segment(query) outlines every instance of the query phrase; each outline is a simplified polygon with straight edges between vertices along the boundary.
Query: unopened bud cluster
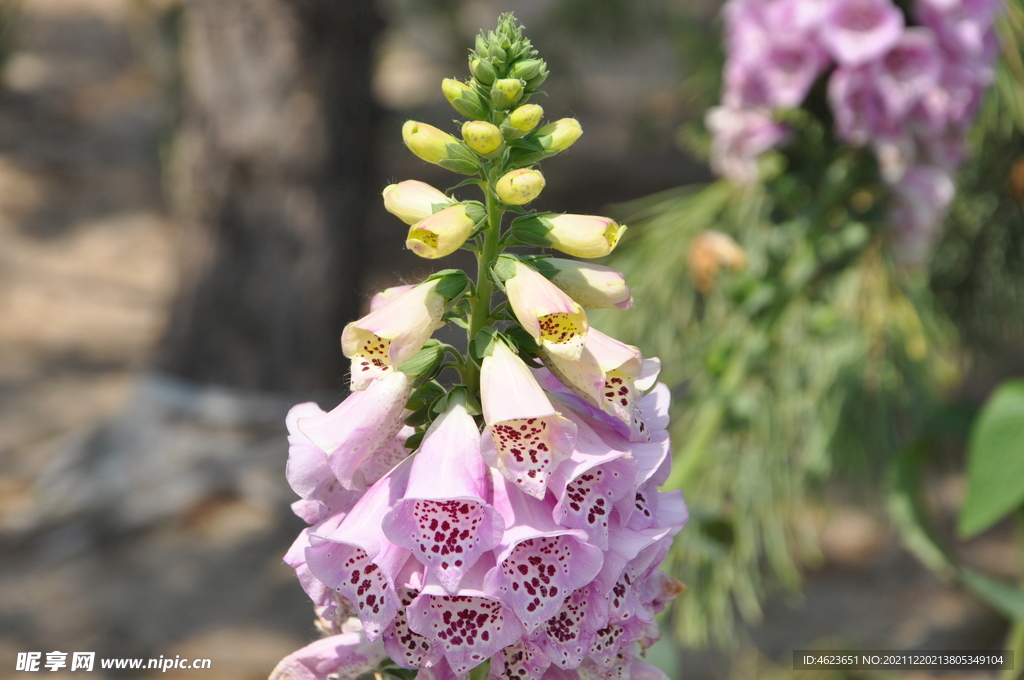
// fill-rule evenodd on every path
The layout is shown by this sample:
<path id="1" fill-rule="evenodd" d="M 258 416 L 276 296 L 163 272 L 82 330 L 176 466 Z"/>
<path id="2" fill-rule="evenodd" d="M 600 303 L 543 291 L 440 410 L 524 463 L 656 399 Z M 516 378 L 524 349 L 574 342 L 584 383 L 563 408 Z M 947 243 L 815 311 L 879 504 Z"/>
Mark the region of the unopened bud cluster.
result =
<path id="1" fill-rule="evenodd" d="M 308 524 L 285 557 L 316 606 L 319 626 L 327 636 L 282 660 L 271 680 L 352 680 L 371 672 L 378 678 L 407 677 L 413 668 L 421 680 L 468 680 L 471 669 L 489 663 L 489 680 L 667 680 L 663 673 L 636 656 L 660 637 L 655 615 L 685 587 L 657 569 L 688 516 L 681 492 L 658 490 L 670 473 L 669 390 L 657 380 L 660 362 L 590 326 L 586 308 L 629 308 L 633 298 L 621 272 L 580 260 L 507 252 L 509 246 L 551 247 L 574 257 L 597 258 L 612 252 L 625 228 L 609 218 L 525 211 L 546 185 L 534 162 L 570 147 L 582 130 L 572 118 L 542 126 L 542 107 L 525 102 L 548 72 L 509 14 L 494 32 L 480 37 L 470 59 L 471 81 L 445 80 L 441 89 L 456 110 L 469 118 L 457 136 L 412 120 L 402 128 L 407 147 L 420 158 L 474 178 L 484 201 L 463 200 L 413 179 L 384 188 L 385 208 L 409 226 L 407 247 L 424 258 L 442 258 L 463 247 L 477 254 L 476 281 L 460 270 L 445 269 L 416 284 L 389 288 L 373 297 L 368 314 L 344 327 L 341 350 L 351 361 L 351 395 L 328 413 L 312 403 L 296 405 L 289 413 L 288 482 L 301 498 L 292 507 Z M 431 337 L 449 321 L 468 329 L 466 353 Z M 459 371 L 456 384 L 441 384 L 446 367 Z"/>

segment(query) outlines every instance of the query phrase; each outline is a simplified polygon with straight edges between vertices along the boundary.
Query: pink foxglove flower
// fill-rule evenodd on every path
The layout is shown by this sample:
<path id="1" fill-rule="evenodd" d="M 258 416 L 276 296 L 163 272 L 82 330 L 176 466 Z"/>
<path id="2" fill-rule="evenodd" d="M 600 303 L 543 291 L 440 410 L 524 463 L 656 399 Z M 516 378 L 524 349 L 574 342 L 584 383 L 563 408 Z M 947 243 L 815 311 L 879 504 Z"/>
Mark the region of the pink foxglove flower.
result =
<path id="1" fill-rule="evenodd" d="M 497 564 L 485 577 L 484 589 L 512 608 L 530 635 L 540 624 L 556 614 L 565 598 L 573 591 L 586 585 L 597 576 L 603 562 L 602 549 L 587 542 L 587 534 L 583 531 L 558 525 L 552 517 L 552 504 L 544 500 L 537 500 L 525 494 L 516 486 L 494 473 L 495 506 L 505 519 L 506 529 L 495 555 Z"/>
<path id="2" fill-rule="evenodd" d="M 572 452 L 576 429 L 573 424 L 557 412 L 525 364 L 502 341 L 496 341 L 490 356 L 484 358 L 481 370 L 481 398 L 486 426 L 481 451 L 484 460 L 522 490 L 539 500 L 545 497 L 549 475 Z"/>
<path id="3" fill-rule="evenodd" d="M 877 61 L 877 72 L 875 76 L 878 91 L 887 116 L 891 118 L 902 118 L 911 110 L 921 97 L 938 83 L 942 67 L 941 56 L 931 31 L 919 28 L 908 28 L 900 37 L 896 44 Z"/>
<path id="4" fill-rule="evenodd" d="M 269 680 L 354 680 L 374 667 L 386 657 L 381 643 L 370 643 L 359 627 L 358 619 L 347 623 L 343 628 L 345 632 L 316 641 L 291 654 L 280 662 L 271 673 Z"/>
<path id="5" fill-rule="evenodd" d="M 493 565 L 493 559 L 477 564 L 466 576 L 459 589 L 452 594 L 429 574 L 422 590 L 407 611 L 410 629 L 444 650 L 444 657 L 455 673 L 464 673 L 523 637 L 525 630 L 513 611 L 484 590 L 483 577 Z"/>
<path id="6" fill-rule="evenodd" d="M 633 302 L 630 288 L 626 284 L 624 275 L 613 268 L 580 261 L 557 258 L 547 258 L 543 261 L 556 271 L 550 280 L 584 308 L 629 308 Z"/>
<path id="7" fill-rule="evenodd" d="M 515 275 L 504 283 L 510 306 L 523 328 L 548 352 L 568 359 L 578 359 L 581 355 L 589 324 L 582 307 L 531 267 L 517 260 L 515 264 Z"/>
<path id="8" fill-rule="evenodd" d="M 308 569 L 316 578 L 352 603 L 367 635 L 372 640 L 376 640 L 395 617 L 400 607 L 396 586 L 397 579 L 410 557 L 410 550 L 389 541 L 381 527 L 380 517 L 401 498 L 410 474 L 412 461 L 407 460 L 373 485 L 336 527 L 323 526 L 311 533 L 305 555 Z"/>
<path id="9" fill-rule="evenodd" d="M 893 219 L 895 230 L 894 250 L 898 260 L 909 265 L 919 265 L 924 262 L 938 234 L 941 223 L 955 194 L 953 180 L 947 171 L 933 166 L 917 166 L 908 170 L 900 182 L 895 185 L 896 203 Z"/>
<path id="10" fill-rule="evenodd" d="M 347 325 L 342 333 L 342 348 L 345 356 L 352 360 L 352 390 L 365 390 L 373 380 L 393 370 L 416 353 L 437 329 L 443 325 L 442 318 L 446 303 L 445 298 L 435 291 L 439 281 L 435 279 L 421 284 L 364 317 Z"/>
<path id="11" fill-rule="evenodd" d="M 548 677 L 545 673 L 550 666 L 551 662 L 535 643 L 529 640 L 522 639 L 504 648 L 491 658 L 489 672 L 487 680 L 537 680 Z"/>
<path id="12" fill-rule="evenodd" d="M 889 0 L 835 0 L 825 16 L 819 34 L 823 45 L 841 66 L 853 67 L 870 62 L 886 53 L 895 45 L 903 31 L 905 22 L 902 12 Z"/>
<path id="13" fill-rule="evenodd" d="M 738 109 L 722 107 L 715 107 L 707 112 L 705 123 L 714 136 L 711 151 L 711 162 L 713 170 L 742 184 L 749 184 L 757 179 L 757 159 L 761 154 L 782 142 L 788 135 L 786 128 L 775 122 L 765 109 Z"/>
<path id="14" fill-rule="evenodd" d="M 402 414 L 411 390 L 408 377 L 399 372 L 393 372 L 374 382 L 364 391 L 354 392 L 331 412 L 297 419 L 297 429 L 314 445 L 325 453 L 331 470 L 344 488 L 350 489 L 363 484 L 365 480 L 359 469 L 379 450 L 390 445 L 402 426 Z"/>
<path id="15" fill-rule="evenodd" d="M 426 567 L 429 575 L 449 593 L 456 593 L 463 577 L 483 555 L 499 545 L 504 527 L 502 517 L 488 501 L 489 483 L 487 468 L 480 451 L 480 432 L 463 404 L 455 403 L 431 425 L 414 459 L 408 487 L 403 497 L 394 504 L 391 512 L 374 518 L 378 523 L 383 517 L 383 530 L 390 539 L 412 551 L 415 558 Z"/>

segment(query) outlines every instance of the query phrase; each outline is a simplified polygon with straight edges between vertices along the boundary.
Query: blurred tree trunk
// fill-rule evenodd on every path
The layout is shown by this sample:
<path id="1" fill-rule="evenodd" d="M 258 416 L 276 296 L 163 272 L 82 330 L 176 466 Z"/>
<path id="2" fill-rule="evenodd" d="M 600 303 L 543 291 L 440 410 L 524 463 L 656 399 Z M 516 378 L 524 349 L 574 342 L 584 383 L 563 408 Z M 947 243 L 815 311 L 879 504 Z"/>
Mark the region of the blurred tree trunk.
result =
<path id="1" fill-rule="evenodd" d="M 380 114 L 371 97 L 372 46 L 383 24 L 374 11 L 374 3 L 317 0 L 186 0 L 182 6 L 181 81 L 181 121 L 169 153 L 167 178 L 172 208 L 181 229 L 180 287 L 156 362 L 161 371 L 198 383 L 257 390 L 289 392 L 337 388 L 344 384 L 345 364 L 338 340 L 344 323 L 358 315 L 363 256 L 362 230 L 367 206 L 379 194 L 374 171 L 376 128 Z"/>

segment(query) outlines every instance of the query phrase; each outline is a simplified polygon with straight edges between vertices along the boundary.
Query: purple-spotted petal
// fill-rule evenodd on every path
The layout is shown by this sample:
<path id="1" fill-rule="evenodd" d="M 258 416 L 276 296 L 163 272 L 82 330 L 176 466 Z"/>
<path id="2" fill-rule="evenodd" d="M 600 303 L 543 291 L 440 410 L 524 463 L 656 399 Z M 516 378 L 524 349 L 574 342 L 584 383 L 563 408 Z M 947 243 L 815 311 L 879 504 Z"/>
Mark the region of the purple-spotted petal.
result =
<path id="1" fill-rule="evenodd" d="M 406 375 L 396 372 L 375 381 L 364 391 L 354 392 L 333 410 L 322 415 L 297 419 L 297 429 L 327 455 L 330 467 L 344 488 L 354 488 L 355 474 L 370 455 L 392 440 L 402 427 L 402 414 L 412 388 Z"/>
<path id="2" fill-rule="evenodd" d="M 377 666 L 386 656 L 380 643 L 370 643 L 362 633 L 353 631 L 344 633 L 319 640 L 293 653 L 278 663 L 270 675 L 269 680 L 352 680 Z"/>
<path id="3" fill-rule="evenodd" d="M 489 482 L 487 468 L 480 454 L 480 435 L 475 422 L 462 404 L 454 404 L 432 424 L 413 459 L 408 488 L 405 494 L 384 517 L 383 530 L 393 541 L 411 550 L 416 558 L 429 569 L 449 593 L 457 591 L 462 578 L 484 554 L 499 544 L 504 526 L 501 516 L 487 501 Z"/>
<path id="4" fill-rule="evenodd" d="M 602 563 L 602 550 L 586 542 L 586 532 L 558 526 L 552 518 L 552 507 L 548 502 L 535 500 L 495 473 L 495 507 L 501 512 L 506 524 L 506 530 L 495 556 L 498 565 L 486 575 L 485 589 L 514 610 L 529 634 L 556 613 L 567 596 L 573 591 L 592 581 L 599 571 Z"/>
<path id="5" fill-rule="evenodd" d="M 554 518 L 559 524 L 586 532 L 589 542 L 603 550 L 608 548 L 609 522 L 614 503 L 633 491 L 637 472 L 636 464 L 626 456 L 628 452 L 613 448 L 578 416 L 572 416 L 579 429 L 574 454 L 558 468 L 552 478 L 552 487 L 557 500 L 552 512 Z"/>
<path id="6" fill-rule="evenodd" d="M 592 583 L 585 587 L 573 592 L 565 601 L 557 614 L 544 623 L 539 629 L 535 640 L 554 665 L 566 669 L 577 668 L 589 651 L 597 630 L 603 628 L 608 622 L 607 600 Z"/>
<path id="7" fill-rule="evenodd" d="M 426 584 L 408 610 L 410 628 L 444 650 L 444 657 L 456 673 L 463 673 L 480 664 L 503 648 L 523 637 L 524 629 L 514 612 L 486 594 L 483 589 L 483 576 L 494 564 L 489 558 L 479 564 L 464 577 L 462 588 L 451 596 L 429 571 Z"/>
<path id="8" fill-rule="evenodd" d="M 491 658 L 489 674 L 486 680 L 540 680 L 545 676 L 545 672 L 552 663 L 537 645 L 528 640 L 520 640 L 515 643 L 501 650 Z"/>
<path id="9" fill-rule="evenodd" d="M 383 633 L 385 652 L 400 667 L 413 669 L 435 664 L 444 656 L 441 647 L 432 644 L 428 638 L 412 631 L 408 624 L 408 609 L 419 594 L 419 590 L 403 586 L 398 588 L 400 603 L 400 608 L 395 618 Z"/>
<path id="10" fill-rule="evenodd" d="M 314 576 L 352 602 L 369 638 L 376 639 L 394 618 L 400 605 L 396 589 L 396 578 L 408 560 L 410 554 L 408 550 L 389 541 L 380 527 L 380 519 L 402 494 L 408 480 L 411 464 L 403 463 L 372 486 L 340 524 L 334 529 L 311 534 L 310 545 L 305 552 L 307 564 Z"/>

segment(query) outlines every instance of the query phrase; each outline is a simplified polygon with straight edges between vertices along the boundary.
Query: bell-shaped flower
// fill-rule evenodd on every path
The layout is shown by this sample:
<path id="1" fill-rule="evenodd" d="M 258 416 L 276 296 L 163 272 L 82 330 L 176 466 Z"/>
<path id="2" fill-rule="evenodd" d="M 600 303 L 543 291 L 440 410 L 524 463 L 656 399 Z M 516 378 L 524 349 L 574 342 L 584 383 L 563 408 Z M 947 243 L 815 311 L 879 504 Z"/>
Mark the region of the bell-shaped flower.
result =
<path id="1" fill-rule="evenodd" d="M 347 512 L 358 499 L 360 492 L 344 488 L 331 469 L 327 454 L 299 429 L 298 421 L 326 416 L 316 403 L 306 402 L 292 407 L 286 417 L 286 425 L 288 430 L 289 452 L 286 467 L 286 479 L 293 490 L 304 500 L 313 502 L 313 506 L 293 506 L 297 513 L 309 511 L 299 515 L 312 524 L 322 520 L 327 516 L 341 512 Z"/>
<path id="2" fill-rule="evenodd" d="M 615 503 L 636 491 L 637 465 L 629 456 L 630 451 L 616 449 L 603 439 L 579 416 L 568 412 L 567 416 L 578 427 L 574 450 L 570 458 L 562 463 L 551 476 L 550 485 L 557 501 L 551 512 L 554 520 L 560 525 L 584 531 L 590 543 L 603 550 L 608 549 L 609 523 Z"/>
<path id="3" fill-rule="evenodd" d="M 442 192 L 423 182 L 415 180 L 407 180 L 394 184 L 388 185 L 382 193 L 386 210 L 400 219 L 407 224 L 412 225 L 430 216 L 439 210 L 452 205 L 455 201 Z"/>
<path id="4" fill-rule="evenodd" d="M 373 382 L 365 391 L 351 393 L 341 404 L 331 411 L 310 417 L 299 417 L 296 424 L 297 430 L 326 455 L 328 464 L 339 482 L 346 489 L 358 488 L 364 480 L 356 479 L 358 469 L 376 452 L 392 441 L 402 427 L 402 414 L 412 389 L 408 377 L 398 371 Z M 291 475 L 296 478 L 310 474 L 295 467 Z M 301 482 L 307 486 L 316 480 Z"/>
<path id="5" fill-rule="evenodd" d="M 740 184 L 750 184 L 758 179 L 757 159 L 766 151 L 781 143 L 788 135 L 788 129 L 775 122 L 767 109 L 747 109 L 719 106 L 709 110 L 705 117 L 705 125 L 713 136 L 711 150 L 711 166 L 715 172 Z"/>
<path id="6" fill-rule="evenodd" d="M 370 642 L 358 626 L 358 619 L 346 624 L 343 633 L 318 640 L 291 654 L 278 663 L 269 676 L 269 680 L 354 680 L 377 666 L 386 657 L 382 645 L 378 642 Z"/>
<path id="7" fill-rule="evenodd" d="M 471 235 L 477 222 L 484 217 L 483 208 L 475 203 L 460 203 L 444 209 L 424 219 L 410 227 L 406 243 L 407 247 L 421 257 L 429 259 L 435 259 L 447 256 L 459 249 Z"/>
<path id="8" fill-rule="evenodd" d="M 437 165 L 441 160 L 448 158 L 447 144 L 458 144 L 458 140 L 454 136 L 444 132 L 433 126 L 415 121 L 409 120 L 402 127 L 403 140 L 407 147 L 417 156 L 423 160 Z"/>
<path id="9" fill-rule="evenodd" d="M 534 135 L 535 141 L 543 147 L 546 152 L 555 153 L 565 150 L 572 146 L 582 134 L 582 129 L 578 121 L 573 118 L 563 118 L 538 129 Z"/>
<path id="10" fill-rule="evenodd" d="M 543 247 L 550 247 L 573 256 L 588 259 L 606 256 L 614 249 L 626 227 L 618 224 L 609 218 L 586 215 L 563 214 L 559 215 L 533 215 L 517 219 L 512 225 L 512 233 L 522 242 Z"/>
<path id="11" fill-rule="evenodd" d="M 556 614 L 569 594 L 593 580 L 601 569 L 602 549 L 587 543 L 587 534 L 583 531 L 560 526 L 552 519 L 552 507 L 549 502 L 528 496 L 498 473 L 494 472 L 494 504 L 504 518 L 506 527 L 501 543 L 495 551 L 496 567 L 489 572 L 484 582 L 484 589 L 513 609 L 530 635 L 545 621 Z"/>
<path id="12" fill-rule="evenodd" d="M 514 264 L 516 274 L 504 282 L 509 303 L 518 321 L 537 343 L 548 352 L 568 360 L 578 360 L 582 352 L 589 325 L 586 315 L 582 307 L 530 266 L 516 260 Z"/>
<path id="13" fill-rule="evenodd" d="M 495 191 L 498 197 L 504 202 L 511 205 L 525 205 L 538 197 L 544 188 L 545 180 L 542 174 L 537 170 L 523 168 L 511 171 L 503 175 L 495 184 Z"/>
<path id="14" fill-rule="evenodd" d="M 504 141 L 500 128 L 488 122 L 475 120 L 464 123 L 461 130 L 463 138 L 469 148 L 484 156 L 491 154 L 500 148 Z"/>
<path id="15" fill-rule="evenodd" d="M 341 342 L 344 355 L 351 359 L 351 385 L 353 390 L 364 390 L 375 379 L 394 369 L 419 351 L 435 330 L 443 326 L 443 317 L 446 301 L 436 290 L 439 281 L 435 279 L 420 284 L 396 298 L 390 303 L 347 325 L 342 334 Z"/>
<path id="16" fill-rule="evenodd" d="M 308 568 L 315 577 L 350 601 L 354 606 L 368 637 L 373 640 L 378 638 L 395 617 L 400 607 L 396 586 L 399 575 L 409 560 L 410 551 L 388 540 L 381 527 L 380 518 L 400 499 L 409 479 L 412 460 L 406 460 L 374 484 L 335 528 L 323 527 L 309 536 L 310 546 L 304 551 Z"/>
<path id="17" fill-rule="evenodd" d="M 829 78 L 828 89 L 828 99 L 835 119 L 836 131 L 840 138 L 853 146 L 862 146 L 874 140 L 896 134 L 895 128 L 898 123 L 887 116 L 874 71 L 868 66 L 856 68 L 837 68 Z"/>
<path id="18" fill-rule="evenodd" d="M 578 667 L 588 653 L 598 631 L 608 624 L 608 598 L 601 593 L 596 583 L 592 582 L 586 586 L 575 591 L 566 599 L 556 614 L 541 625 L 534 640 L 554 665 L 564 669 L 573 669 Z"/>
<path id="19" fill-rule="evenodd" d="M 819 32 L 821 43 L 841 66 L 852 67 L 867 63 L 885 54 L 896 44 L 904 28 L 904 15 L 890 0 L 836 0 L 823 19 Z"/>
<path id="20" fill-rule="evenodd" d="M 294 570 L 300 585 L 314 604 L 314 609 L 318 618 L 327 621 L 337 621 L 341 618 L 345 618 L 352 613 L 351 608 L 346 601 L 343 607 L 339 607 L 339 602 L 335 592 L 312 574 L 307 564 L 305 551 L 310 545 L 310 533 L 323 527 L 330 529 L 335 528 L 343 519 L 342 515 L 323 522 L 319 526 L 309 527 L 303 530 L 298 536 L 283 558 L 284 563 Z"/>
<path id="21" fill-rule="evenodd" d="M 572 451 L 576 427 L 557 412 L 525 364 L 501 341 L 495 341 L 491 355 L 484 358 L 481 369 L 481 398 L 486 426 L 480 452 L 487 463 L 528 494 L 538 499 L 544 499 L 549 475 Z"/>
<path id="22" fill-rule="evenodd" d="M 493 560 L 489 554 L 486 559 L 481 561 L 466 575 L 460 588 L 453 595 L 435 579 L 433 573 L 428 571 L 426 582 L 419 595 L 408 609 L 409 628 L 443 649 L 445 658 L 455 673 L 463 673 L 479 665 L 499 651 L 521 639 L 524 634 L 523 626 L 512 610 L 484 591 L 483 579 L 487 571 L 493 567 Z"/>
<path id="23" fill-rule="evenodd" d="M 633 304 L 631 290 L 626 284 L 624 275 L 613 268 L 595 264 L 559 258 L 544 258 L 543 263 L 555 270 L 549 277 L 551 281 L 584 308 L 614 308 L 627 309 Z"/>
<path id="24" fill-rule="evenodd" d="M 544 358 L 545 364 L 561 382 L 589 403 L 619 420 L 625 427 L 631 440 L 639 437 L 639 420 L 636 416 L 636 403 L 640 396 L 634 382 L 640 377 L 643 364 L 639 350 L 591 328 L 586 336 L 584 349 L 578 360 L 572 361 L 553 353 L 547 353 Z"/>
<path id="25" fill-rule="evenodd" d="M 383 518 L 383 530 L 392 541 L 409 549 L 449 593 L 456 592 L 463 577 L 483 555 L 499 545 L 504 527 L 501 515 L 487 501 L 489 483 L 487 467 L 480 453 L 480 434 L 475 421 L 462 403 L 456 402 L 430 426 L 413 460 L 409 484 L 405 494 Z"/>
<path id="26" fill-rule="evenodd" d="M 526 639 L 522 639 L 501 650 L 491 658 L 489 673 L 486 680 L 540 680 L 545 676 L 545 672 L 551 664 L 550 660 L 536 644 Z"/>
<path id="27" fill-rule="evenodd" d="M 878 91 L 889 118 L 897 119 L 906 116 L 922 97 L 938 84 L 942 68 L 942 57 L 931 31 L 923 28 L 907 28 L 897 42 L 877 63 L 876 79 Z"/>
<path id="28" fill-rule="evenodd" d="M 955 185 L 948 171 L 938 167 L 922 165 L 911 167 L 893 188 L 896 199 L 892 219 L 894 229 L 893 242 L 894 253 L 901 264 L 908 266 L 918 266 L 925 262 L 933 244 L 938 236 L 942 220 L 955 194 Z"/>
<path id="29" fill-rule="evenodd" d="M 526 104 L 513 110 L 509 116 L 509 125 L 522 133 L 528 133 L 537 127 L 542 119 L 544 113 L 541 106 L 534 104 Z"/>

